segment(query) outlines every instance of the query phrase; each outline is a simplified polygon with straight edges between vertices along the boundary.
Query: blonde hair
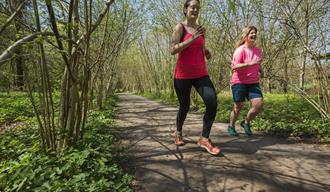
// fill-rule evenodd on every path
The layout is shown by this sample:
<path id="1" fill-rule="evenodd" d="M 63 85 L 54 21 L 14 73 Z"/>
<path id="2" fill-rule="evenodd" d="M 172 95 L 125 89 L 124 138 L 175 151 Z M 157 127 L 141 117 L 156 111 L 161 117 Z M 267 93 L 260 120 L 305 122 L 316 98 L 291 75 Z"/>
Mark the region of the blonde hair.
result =
<path id="1" fill-rule="evenodd" d="M 238 42 L 237 40 L 236 47 L 239 47 L 245 43 L 245 39 L 244 38 L 253 30 L 255 30 L 257 33 L 257 28 L 254 26 L 248 26 L 244 28 L 243 29 L 241 33 L 241 38 Z"/>

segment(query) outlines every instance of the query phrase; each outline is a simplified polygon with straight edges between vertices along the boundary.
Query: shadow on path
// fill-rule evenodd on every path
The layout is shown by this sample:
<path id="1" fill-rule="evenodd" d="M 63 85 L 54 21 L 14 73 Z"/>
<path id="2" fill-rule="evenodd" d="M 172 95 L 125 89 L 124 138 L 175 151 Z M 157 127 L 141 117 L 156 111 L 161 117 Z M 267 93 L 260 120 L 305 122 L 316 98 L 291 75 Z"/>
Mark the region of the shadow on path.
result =
<path id="1" fill-rule="evenodd" d="M 330 191 L 330 153 L 328 148 L 322 146 L 302 144 L 275 137 L 270 137 L 257 134 L 251 137 L 244 136 L 236 137 L 231 137 L 226 134 L 226 125 L 221 123 L 215 123 L 212 129 L 211 138 L 216 145 L 222 148 L 222 154 L 218 156 L 209 155 L 201 148 L 197 146 L 196 142 L 200 135 L 202 124 L 202 114 L 189 113 L 183 129 L 186 145 L 181 147 L 175 146 L 173 139 L 170 135 L 175 128 L 175 118 L 177 109 L 151 101 L 139 96 L 122 94 L 118 104 L 117 130 L 121 135 L 123 144 L 127 147 L 127 154 L 128 160 L 126 166 L 135 176 L 135 191 L 165 192 L 216 191 L 313 191 Z"/>

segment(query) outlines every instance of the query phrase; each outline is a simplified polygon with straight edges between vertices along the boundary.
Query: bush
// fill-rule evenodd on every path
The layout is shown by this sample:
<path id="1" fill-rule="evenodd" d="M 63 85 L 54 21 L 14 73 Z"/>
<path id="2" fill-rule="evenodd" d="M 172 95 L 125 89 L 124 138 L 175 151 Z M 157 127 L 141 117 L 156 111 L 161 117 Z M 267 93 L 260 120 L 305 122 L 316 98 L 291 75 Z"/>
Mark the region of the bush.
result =
<path id="1" fill-rule="evenodd" d="M 132 191 L 130 185 L 132 180 L 131 176 L 123 172 L 119 165 L 119 153 L 122 149 L 115 148 L 116 137 L 112 134 L 110 126 L 114 126 L 113 122 L 114 112 L 113 107 L 103 111 L 94 111 L 90 113 L 87 127 L 84 135 L 84 139 L 79 143 L 77 148 L 69 148 L 60 153 L 55 153 L 48 155 L 41 150 L 37 126 L 29 125 L 24 129 L 16 130 L 9 130 L 0 136 L 0 147 L 1 151 L 0 164 L 0 191 L 22 191 L 26 192 L 31 191 L 93 191 Z"/>
<path id="2" fill-rule="evenodd" d="M 264 99 L 265 103 L 263 112 L 257 116 L 257 117 L 252 123 L 254 128 L 267 134 L 285 137 L 292 136 L 306 138 L 313 138 L 319 141 L 330 143 L 330 122 L 322 119 L 319 113 L 307 102 L 302 98 L 293 94 L 265 94 Z M 228 93 L 222 93 L 218 95 L 218 107 L 216 119 L 222 122 L 229 123 L 229 118 L 233 105 L 232 95 Z M 156 98 L 165 98 L 165 101 L 177 105 L 177 102 L 176 98 L 169 98 L 169 94 L 163 92 Z M 205 107 L 200 97 L 199 96 L 197 103 L 190 109 L 195 109 L 201 112 L 205 112 Z M 248 111 L 248 102 L 246 102 L 244 108 L 242 109 L 239 121 L 243 120 L 244 116 Z M 150 98 L 154 98 L 155 93 L 143 94 Z"/>
<path id="3" fill-rule="evenodd" d="M 286 137 L 291 136 L 307 138 L 314 138 L 318 139 L 322 141 L 326 141 L 330 137 L 330 133 L 328 128 L 330 124 L 328 121 L 322 119 L 319 113 L 308 103 L 303 99 L 298 96 L 294 95 L 286 94 L 288 95 L 280 94 L 265 94 L 265 107 L 264 111 L 255 119 L 254 123 L 256 128 L 261 131 L 272 134 Z"/>
<path id="4" fill-rule="evenodd" d="M 15 92 L 17 93 L 6 94 L 8 93 L 0 93 L 0 125 L 6 123 L 10 123 L 18 121 L 24 121 L 28 119 L 30 117 L 34 116 L 34 114 L 32 106 L 30 101 L 27 95 L 27 93 Z"/>

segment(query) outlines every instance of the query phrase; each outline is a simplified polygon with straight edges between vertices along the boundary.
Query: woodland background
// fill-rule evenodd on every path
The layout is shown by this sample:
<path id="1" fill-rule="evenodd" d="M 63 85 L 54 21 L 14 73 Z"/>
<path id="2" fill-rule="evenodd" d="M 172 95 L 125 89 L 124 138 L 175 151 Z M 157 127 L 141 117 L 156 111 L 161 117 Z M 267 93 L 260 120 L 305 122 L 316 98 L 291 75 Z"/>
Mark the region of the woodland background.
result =
<path id="1" fill-rule="evenodd" d="M 37 151 L 43 154 L 60 154 L 86 145 L 89 132 L 96 127 L 90 124 L 92 122 L 100 127 L 111 124 L 113 116 L 114 102 L 112 97 L 115 93 L 124 91 L 133 92 L 172 103 L 177 104 L 172 82 L 176 56 L 171 56 L 169 47 L 172 32 L 176 23 L 183 20 L 183 0 L 159 0 L 155 1 L 133 0 L 0 0 L 0 85 L 1 97 L 0 120 L 1 130 L 10 127 L 35 127 L 28 133 L 23 132 L 3 134 L 2 145 L 3 154 L 8 154 L 7 158 L 2 157 L 0 187 L 11 187 L 15 189 L 26 185 L 27 181 L 16 177 L 10 180 L 4 176 L 4 172 L 9 170 L 11 158 L 17 158 L 17 153 L 7 152 L 8 145 L 17 146 L 12 140 L 19 134 L 25 135 L 26 142 L 21 150 L 26 150 L 26 146 L 31 147 L 31 137 L 40 146 Z M 232 104 L 229 81 L 231 73 L 230 63 L 241 29 L 248 24 L 258 27 L 258 45 L 263 51 L 263 64 L 264 75 L 262 83 L 266 104 L 264 113 L 255 122 L 255 126 L 268 133 L 284 136 L 298 136 L 329 142 L 330 134 L 330 67 L 329 63 L 330 51 L 330 22 L 329 0 L 245 0 L 202 0 L 200 15 L 198 22 L 206 28 L 206 45 L 213 54 L 213 58 L 207 63 L 210 76 L 215 85 L 219 103 L 218 119 L 227 122 Z M 197 94 L 193 92 L 193 109 L 204 111 L 203 106 Z M 22 171 L 12 166 L 12 173 Z M 84 175 L 84 179 L 93 177 Z M 10 186 L 5 182 L 13 182 Z"/>

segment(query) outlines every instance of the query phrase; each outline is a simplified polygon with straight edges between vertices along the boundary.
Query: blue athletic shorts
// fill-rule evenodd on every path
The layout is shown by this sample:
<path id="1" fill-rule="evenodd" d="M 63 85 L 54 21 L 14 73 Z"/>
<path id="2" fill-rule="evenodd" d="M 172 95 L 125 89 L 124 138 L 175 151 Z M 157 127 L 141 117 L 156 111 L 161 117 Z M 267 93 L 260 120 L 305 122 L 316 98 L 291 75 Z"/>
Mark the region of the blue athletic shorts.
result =
<path id="1" fill-rule="evenodd" d="M 246 100 L 244 99 L 250 100 L 256 98 L 261 98 L 263 97 L 261 89 L 259 83 L 255 84 L 235 84 L 231 86 L 233 98 L 234 102 L 243 102 Z"/>

